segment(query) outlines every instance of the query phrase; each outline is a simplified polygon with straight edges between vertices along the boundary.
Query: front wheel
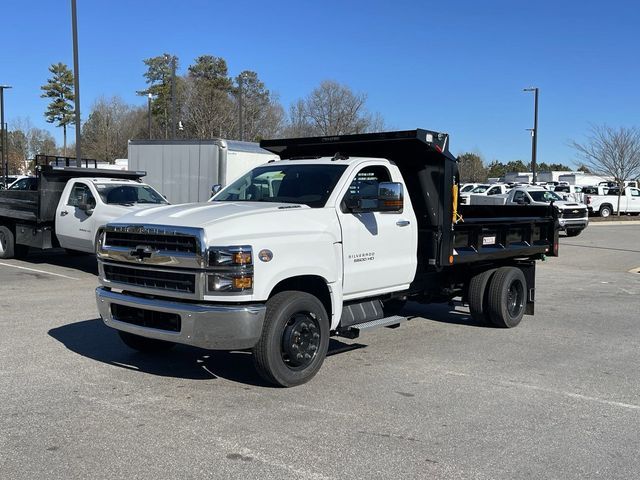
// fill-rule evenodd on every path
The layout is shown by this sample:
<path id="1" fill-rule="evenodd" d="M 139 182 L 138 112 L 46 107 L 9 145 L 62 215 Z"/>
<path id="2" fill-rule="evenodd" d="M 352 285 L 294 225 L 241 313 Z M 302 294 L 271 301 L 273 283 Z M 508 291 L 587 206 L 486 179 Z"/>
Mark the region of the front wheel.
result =
<path id="1" fill-rule="evenodd" d="M 270 383 L 284 387 L 289 387 L 302 384 L 313 378 L 320 368 L 328 350 L 330 327 L 327 313 L 321 302 L 314 296 L 304 292 L 292 291 L 285 291 L 275 295 L 268 301 L 261 338 L 253 349 L 254 364 L 261 377 Z"/>
<path id="2" fill-rule="evenodd" d="M 567 229 L 566 234 L 569 237 L 574 237 L 579 235 L 582 231 L 581 229 Z"/>

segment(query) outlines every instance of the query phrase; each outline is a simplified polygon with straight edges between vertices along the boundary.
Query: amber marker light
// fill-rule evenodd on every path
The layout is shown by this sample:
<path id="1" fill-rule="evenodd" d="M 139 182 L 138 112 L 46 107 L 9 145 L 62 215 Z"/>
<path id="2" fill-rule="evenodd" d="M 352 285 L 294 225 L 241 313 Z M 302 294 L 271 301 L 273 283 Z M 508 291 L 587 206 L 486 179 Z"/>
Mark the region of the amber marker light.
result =
<path id="1" fill-rule="evenodd" d="M 238 290 L 242 290 L 251 289 L 252 287 L 252 277 L 250 276 L 241 276 L 239 277 L 234 277 L 232 281 L 233 287 L 234 289 Z"/>

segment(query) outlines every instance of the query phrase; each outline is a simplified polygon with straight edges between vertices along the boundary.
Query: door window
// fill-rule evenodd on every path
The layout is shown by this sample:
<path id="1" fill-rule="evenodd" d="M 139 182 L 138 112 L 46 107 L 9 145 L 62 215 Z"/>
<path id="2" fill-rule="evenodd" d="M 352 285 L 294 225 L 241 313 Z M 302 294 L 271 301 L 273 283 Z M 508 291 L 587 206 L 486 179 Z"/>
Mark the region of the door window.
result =
<path id="1" fill-rule="evenodd" d="M 378 190 L 380 182 L 391 182 L 391 177 L 387 168 L 383 166 L 368 166 L 360 170 L 356 175 L 351 183 L 347 192 L 341 203 L 341 208 L 343 212 L 347 212 L 346 204 L 350 197 L 357 196 L 361 197 L 361 203 L 363 207 L 368 208 L 377 206 Z"/>
<path id="2" fill-rule="evenodd" d="M 524 201 L 525 199 L 525 193 L 522 191 L 516 191 L 514 195 L 513 201 L 515 202 Z"/>
<path id="3" fill-rule="evenodd" d="M 92 194 L 87 184 L 79 183 L 75 183 L 72 188 L 67 204 L 70 206 L 78 207 L 83 204 L 86 204 L 93 208 L 94 208 L 96 204 L 95 199 Z"/>
<path id="4" fill-rule="evenodd" d="M 638 197 L 640 197 L 640 190 L 635 189 L 631 188 L 630 191 L 631 196 Z"/>

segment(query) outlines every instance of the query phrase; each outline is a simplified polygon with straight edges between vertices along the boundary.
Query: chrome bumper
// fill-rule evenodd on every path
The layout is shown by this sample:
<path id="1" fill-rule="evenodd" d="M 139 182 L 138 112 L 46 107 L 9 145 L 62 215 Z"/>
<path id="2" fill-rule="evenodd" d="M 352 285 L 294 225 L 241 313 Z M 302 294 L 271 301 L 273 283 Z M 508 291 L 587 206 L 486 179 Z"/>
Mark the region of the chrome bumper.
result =
<path id="1" fill-rule="evenodd" d="M 583 229 L 587 227 L 589 222 L 588 217 L 585 218 L 569 219 L 558 218 L 561 229 L 572 228 L 579 228 Z"/>
<path id="2" fill-rule="evenodd" d="M 197 304 L 145 298 L 115 292 L 99 286 L 96 290 L 97 305 L 100 315 L 107 326 L 141 336 L 151 338 L 185 344 L 213 350 L 227 350 L 252 348 L 261 336 L 266 306 L 261 304 L 241 305 L 225 305 Z M 180 331 L 176 332 L 141 326 L 119 320 L 113 316 L 111 304 L 120 305 L 145 310 L 175 314 L 180 316 Z"/>

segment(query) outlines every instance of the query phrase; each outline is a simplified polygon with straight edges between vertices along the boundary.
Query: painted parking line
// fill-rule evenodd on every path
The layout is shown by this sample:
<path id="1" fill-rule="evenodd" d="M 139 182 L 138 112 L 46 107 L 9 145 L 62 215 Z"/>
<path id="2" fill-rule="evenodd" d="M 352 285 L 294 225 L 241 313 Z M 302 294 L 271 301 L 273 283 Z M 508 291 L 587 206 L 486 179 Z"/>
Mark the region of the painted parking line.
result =
<path id="1" fill-rule="evenodd" d="M 46 271 L 42 270 L 25 267 L 9 264 L 0 262 L 0 266 L 5 266 L 18 269 L 24 270 L 50 275 L 64 278 L 74 280 L 79 280 L 81 279 L 61 274 Z"/>

